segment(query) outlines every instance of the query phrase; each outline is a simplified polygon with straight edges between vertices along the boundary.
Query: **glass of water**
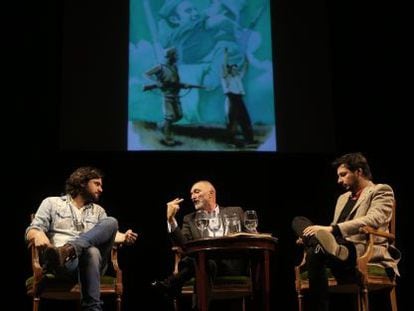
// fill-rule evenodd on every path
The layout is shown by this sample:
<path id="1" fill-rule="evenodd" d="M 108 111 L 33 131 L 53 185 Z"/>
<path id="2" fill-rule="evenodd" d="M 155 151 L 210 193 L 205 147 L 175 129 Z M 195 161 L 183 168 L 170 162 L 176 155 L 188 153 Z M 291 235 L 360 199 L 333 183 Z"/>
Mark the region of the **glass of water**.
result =
<path id="1" fill-rule="evenodd" d="M 244 225 L 248 232 L 253 233 L 257 233 L 258 219 L 258 218 L 257 214 L 255 210 L 246 210 L 244 214 Z"/>
<path id="2" fill-rule="evenodd" d="M 236 233 L 241 232 L 241 225 L 240 220 L 237 214 L 235 213 L 231 215 L 224 215 L 224 234 L 227 235 L 231 235 Z"/>
<path id="3" fill-rule="evenodd" d="M 196 212 L 195 219 L 195 223 L 199 231 L 200 231 L 201 237 L 204 237 L 204 232 L 206 229 L 209 223 L 209 218 L 207 213 L 203 210 L 197 210 Z"/>
<path id="4" fill-rule="evenodd" d="M 216 237 L 216 233 L 220 230 L 222 223 L 220 216 L 215 212 L 214 212 L 210 214 L 210 216 L 208 225 L 209 229 L 213 232 L 213 237 Z"/>

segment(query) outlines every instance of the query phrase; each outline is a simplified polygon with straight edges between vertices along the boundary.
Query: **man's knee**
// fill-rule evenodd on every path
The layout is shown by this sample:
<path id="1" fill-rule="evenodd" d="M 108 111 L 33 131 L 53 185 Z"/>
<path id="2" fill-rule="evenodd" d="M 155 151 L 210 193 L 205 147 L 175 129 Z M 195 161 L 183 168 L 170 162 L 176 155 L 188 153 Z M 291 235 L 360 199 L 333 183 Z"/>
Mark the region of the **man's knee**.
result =
<path id="1" fill-rule="evenodd" d="M 92 246 L 88 248 L 83 252 L 82 261 L 87 261 L 89 265 L 90 264 L 93 264 L 98 267 L 100 266 L 102 260 L 102 256 L 98 248 Z"/>
<path id="2" fill-rule="evenodd" d="M 313 224 L 309 219 L 303 216 L 296 216 L 292 221 L 292 228 L 298 236 L 301 236 L 305 228 Z"/>
<path id="3" fill-rule="evenodd" d="M 112 217 L 107 217 L 103 219 L 102 222 L 106 227 L 107 225 L 108 230 L 110 230 L 114 232 L 117 232 L 118 230 L 118 222 L 116 218 Z"/>

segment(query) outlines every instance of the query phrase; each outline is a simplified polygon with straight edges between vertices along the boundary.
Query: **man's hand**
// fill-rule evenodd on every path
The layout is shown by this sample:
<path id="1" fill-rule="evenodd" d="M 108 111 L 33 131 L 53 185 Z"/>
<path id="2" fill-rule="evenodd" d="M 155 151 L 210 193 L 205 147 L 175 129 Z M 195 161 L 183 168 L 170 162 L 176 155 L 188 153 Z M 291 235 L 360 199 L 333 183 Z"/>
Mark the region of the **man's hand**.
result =
<path id="1" fill-rule="evenodd" d="M 180 208 L 179 204 L 185 199 L 179 198 L 175 198 L 175 199 L 167 203 L 167 221 L 171 223 L 174 222 L 174 218 L 176 214 Z"/>
<path id="2" fill-rule="evenodd" d="M 331 226 L 311 225 L 313 226 L 308 226 L 308 227 L 304 229 L 303 234 L 305 236 L 311 236 L 315 235 L 317 231 L 322 230 L 324 230 L 328 232 L 332 233 L 332 229 L 333 230 Z"/>
<path id="3" fill-rule="evenodd" d="M 36 248 L 40 249 L 44 249 L 50 246 L 51 246 L 50 240 L 49 239 L 43 231 L 36 229 L 32 229 L 28 232 L 27 237 L 31 244 L 32 242 Z"/>
<path id="4" fill-rule="evenodd" d="M 135 243 L 138 236 L 139 235 L 130 229 L 125 232 L 126 233 L 117 232 L 115 238 L 115 243 L 122 243 L 127 245 L 131 245 Z"/>
<path id="5" fill-rule="evenodd" d="M 125 232 L 125 236 L 124 243 L 128 245 L 134 244 L 135 243 L 138 236 L 138 234 L 134 232 L 130 229 Z"/>

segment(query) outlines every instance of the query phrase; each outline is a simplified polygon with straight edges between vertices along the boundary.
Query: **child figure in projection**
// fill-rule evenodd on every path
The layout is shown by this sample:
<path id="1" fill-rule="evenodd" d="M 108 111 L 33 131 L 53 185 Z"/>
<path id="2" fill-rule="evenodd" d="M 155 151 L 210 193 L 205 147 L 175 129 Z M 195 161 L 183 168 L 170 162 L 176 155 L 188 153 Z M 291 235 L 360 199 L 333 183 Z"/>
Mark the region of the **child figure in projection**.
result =
<path id="1" fill-rule="evenodd" d="M 247 70 L 248 64 L 247 57 L 240 69 L 237 64 L 228 63 L 227 50 L 225 47 L 224 52 L 223 72 L 221 81 L 222 83 L 223 92 L 226 96 L 225 104 L 227 113 L 229 136 L 229 143 L 234 144 L 239 147 L 245 146 L 249 147 L 253 147 L 257 146 L 257 142 L 254 139 L 254 134 L 250 117 L 247 108 L 243 99 L 245 92 L 242 80 Z M 243 137 L 243 140 L 237 139 L 238 129 L 240 125 Z"/>

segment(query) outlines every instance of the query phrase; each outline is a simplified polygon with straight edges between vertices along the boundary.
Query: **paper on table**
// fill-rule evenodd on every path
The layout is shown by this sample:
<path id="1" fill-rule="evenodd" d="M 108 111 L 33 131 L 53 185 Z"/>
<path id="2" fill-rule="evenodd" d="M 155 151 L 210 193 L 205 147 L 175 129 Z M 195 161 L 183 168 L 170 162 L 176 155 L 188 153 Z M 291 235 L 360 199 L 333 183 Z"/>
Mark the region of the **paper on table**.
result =
<path id="1" fill-rule="evenodd" d="M 239 232 L 237 233 L 233 233 L 228 236 L 234 237 L 239 236 L 244 236 L 261 237 L 272 237 L 272 234 L 270 233 L 253 233 L 243 232 Z"/>

